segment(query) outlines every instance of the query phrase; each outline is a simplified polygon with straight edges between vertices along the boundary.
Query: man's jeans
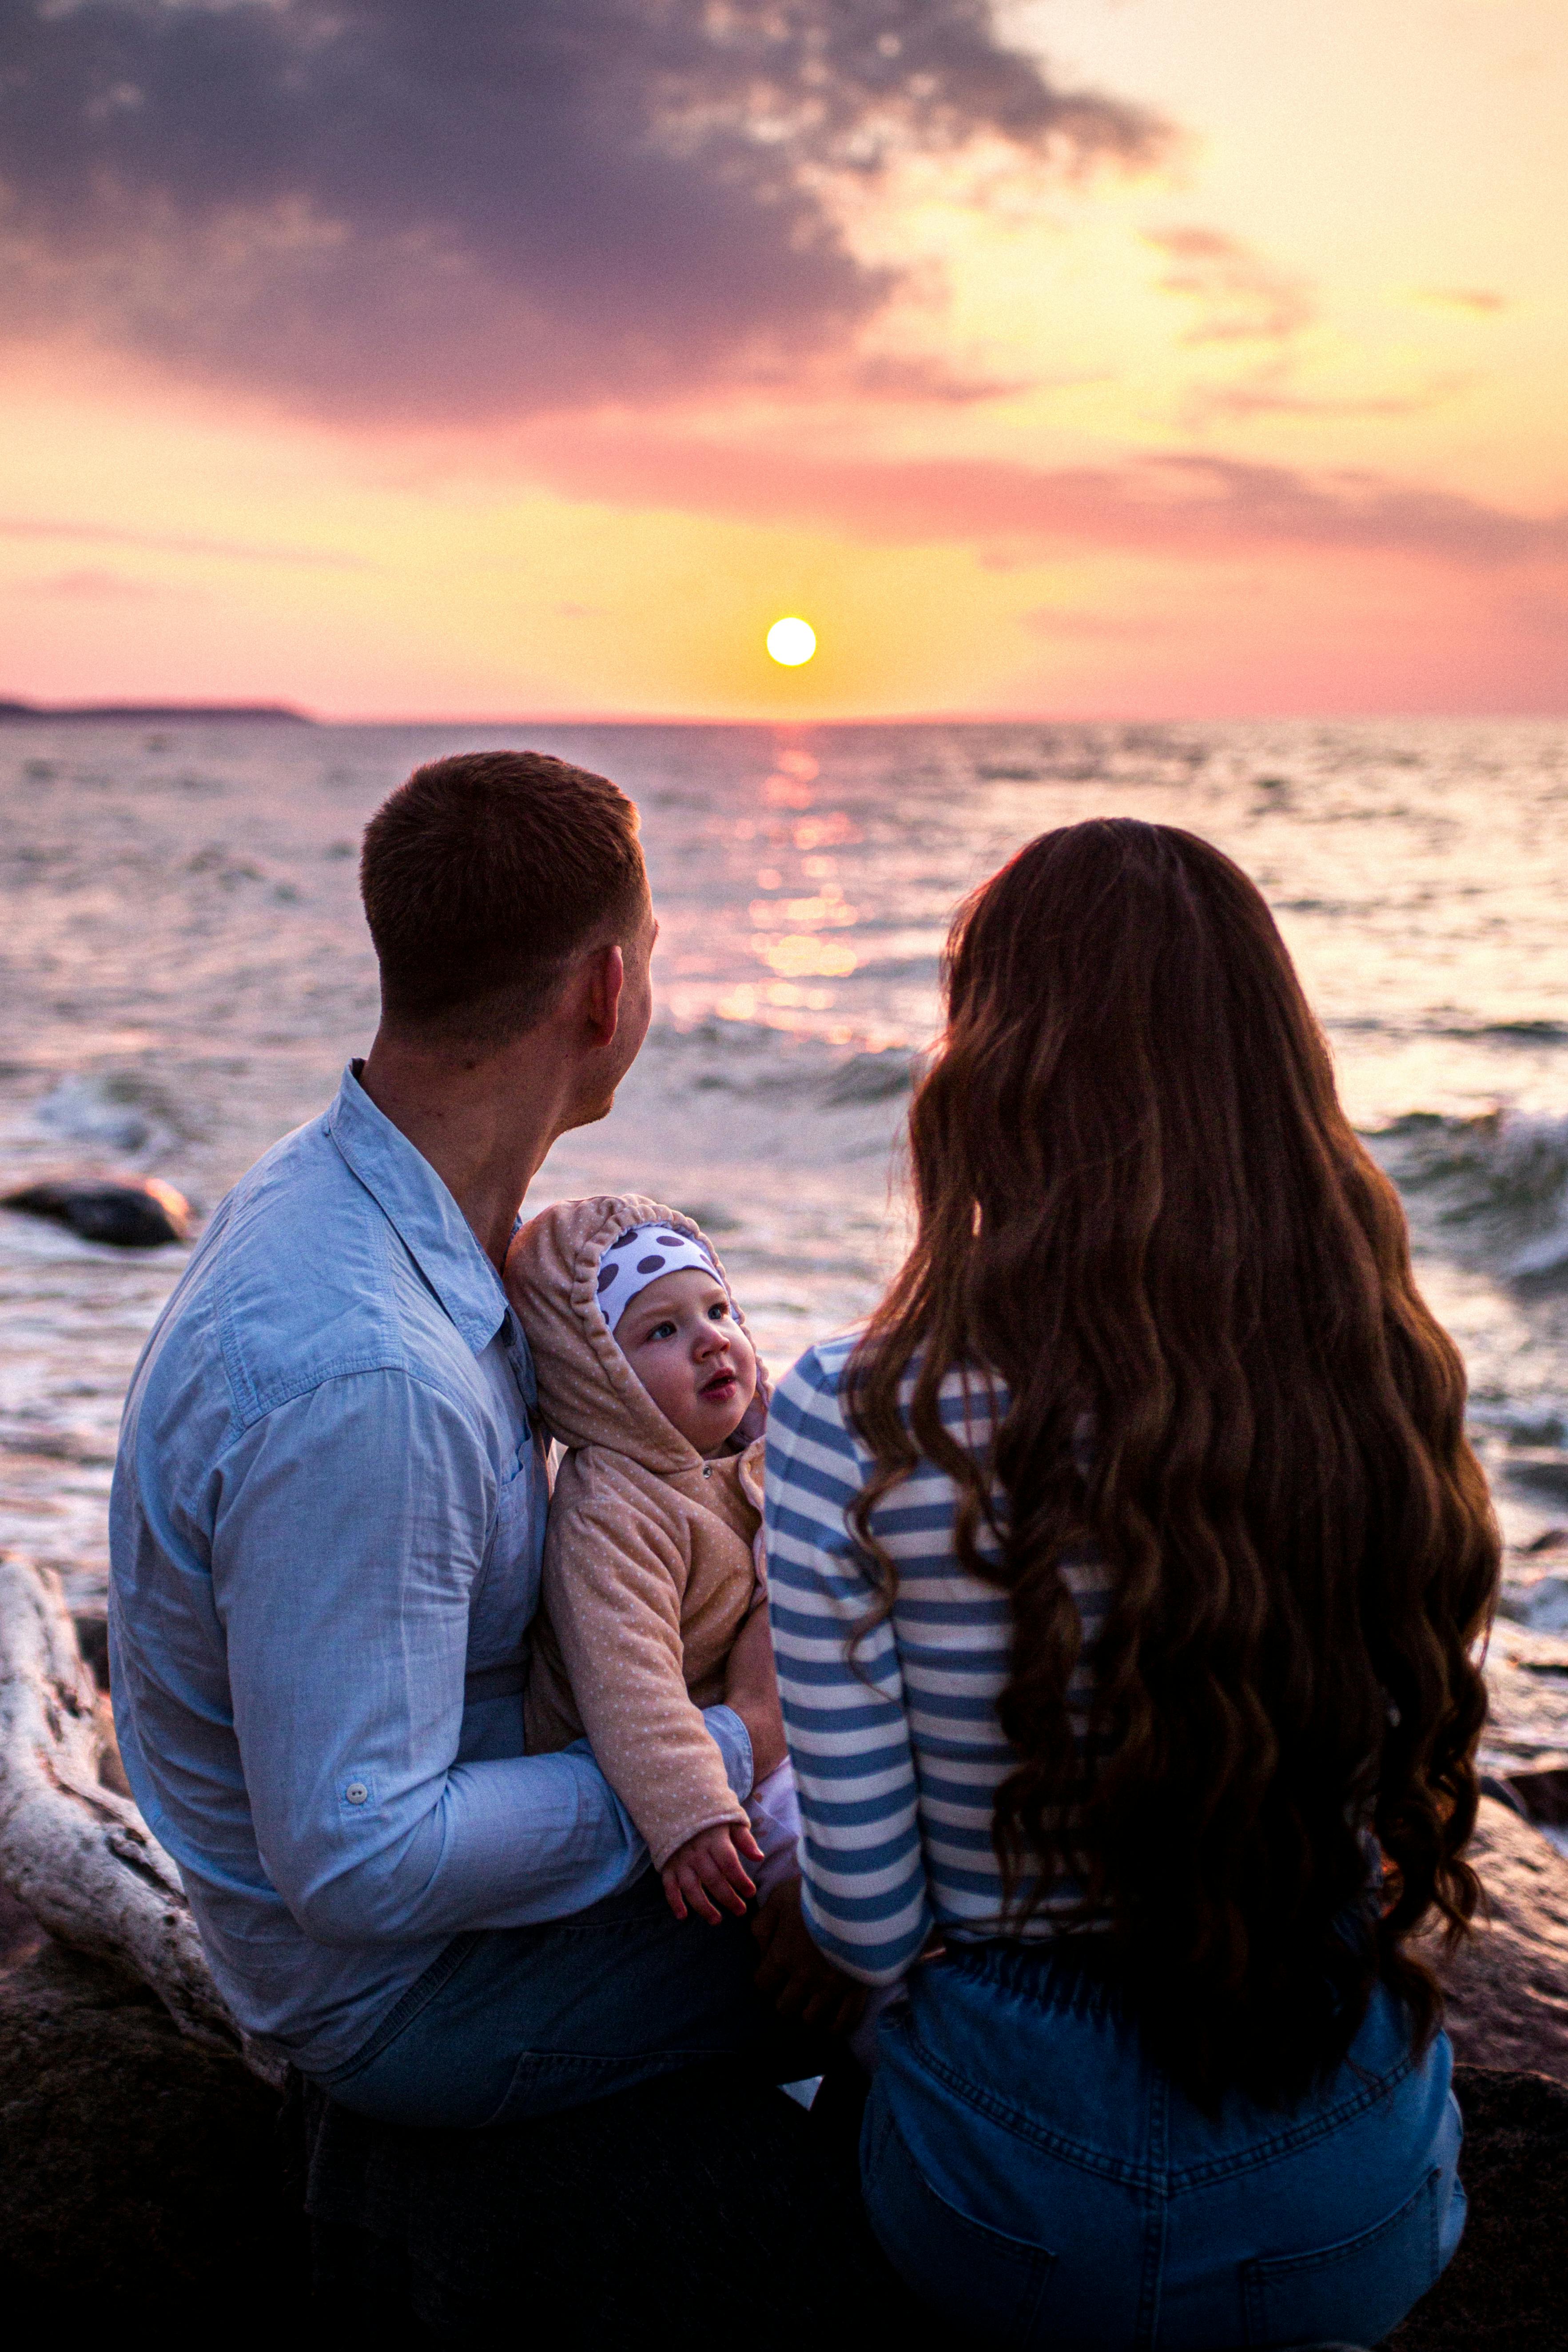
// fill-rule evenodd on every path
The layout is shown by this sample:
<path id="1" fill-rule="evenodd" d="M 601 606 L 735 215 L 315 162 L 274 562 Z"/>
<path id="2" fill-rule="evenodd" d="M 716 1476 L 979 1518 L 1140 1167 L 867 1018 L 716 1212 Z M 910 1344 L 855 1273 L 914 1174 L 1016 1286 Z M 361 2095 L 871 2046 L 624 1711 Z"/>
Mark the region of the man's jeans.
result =
<path id="1" fill-rule="evenodd" d="M 747 1921 L 724 1914 L 719 1926 L 673 1919 L 658 1874 L 649 1870 L 633 1887 L 571 1917 L 543 1926 L 468 1934 L 455 1939 L 400 2000 L 351 2062 L 318 2080 L 333 2102 L 387 2124 L 466 2128 L 516 2122 L 575 2107 L 698 2061 L 735 2054 L 781 2082 L 823 2071 L 821 2042 L 779 2021 L 752 1989 L 755 1948 Z"/>
<path id="2" fill-rule="evenodd" d="M 1095 2347 L 1095 2352 L 1221 2352 L 1221 2347 L 1292 2346 L 1325 2338 L 1375 2344 L 1433 2284 L 1457 2247 L 1466 2203 L 1455 2172 L 1461 2134 L 1446 2036 L 1415 2057 L 1405 2014 L 1380 1987 L 1346 2062 L 1323 2086 L 1284 2113 L 1231 2095 L 1206 2116 L 1150 2063 L 1107 1979 L 1039 1946 L 961 1948 L 912 1973 L 906 1997 L 886 2011 L 860 2150 L 868 2217 L 892 2264 L 921 2299 L 1001 2347 Z"/>

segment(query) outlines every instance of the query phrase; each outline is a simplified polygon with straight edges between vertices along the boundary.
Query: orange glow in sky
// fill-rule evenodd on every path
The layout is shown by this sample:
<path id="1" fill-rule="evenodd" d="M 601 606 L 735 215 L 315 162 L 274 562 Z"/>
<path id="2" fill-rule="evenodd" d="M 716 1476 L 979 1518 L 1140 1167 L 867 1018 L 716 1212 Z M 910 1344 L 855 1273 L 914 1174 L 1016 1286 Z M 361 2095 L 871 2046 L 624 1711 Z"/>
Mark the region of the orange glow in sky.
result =
<path id="1" fill-rule="evenodd" d="M 710 71 L 676 96 L 649 11 L 647 56 L 611 54 L 573 139 L 605 142 L 584 189 L 497 175 L 484 158 L 527 148 L 535 86 L 570 95 L 527 47 L 467 57 L 463 30 L 496 15 L 448 0 L 436 66 L 422 53 L 416 0 L 326 12 L 323 0 L 173 1 L 191 88 L 206 73 L 236 117 L 182 104 L 164 46 L 140 68 L 129 30 L 105 82 L 75 11 L 47 11 L 0 120 L 0 698 L 281 698 L 337 716 L 1023 714 L 1122 717 L 1363 711 L 1562 711 L 1568 703 L 1568 72 L 1558 0 L 1047 0 L 960 11 L 970 48 L 933 68 L 921 47 L 939 10 L 892 4 L 850 45 L 864 10 L 737 7 Z M 430 150 L 390 163 L 364 94 L 402 72 L 419 94 Z M 807 660 L 769 654 L 770 627 L 805 613 L 818 642 Z M 243 105 L 253 67 L 258 88 L 304 89 L 298 123 Z M 275 50 L 298 35 L 297 71 L 279 80 Z"/>

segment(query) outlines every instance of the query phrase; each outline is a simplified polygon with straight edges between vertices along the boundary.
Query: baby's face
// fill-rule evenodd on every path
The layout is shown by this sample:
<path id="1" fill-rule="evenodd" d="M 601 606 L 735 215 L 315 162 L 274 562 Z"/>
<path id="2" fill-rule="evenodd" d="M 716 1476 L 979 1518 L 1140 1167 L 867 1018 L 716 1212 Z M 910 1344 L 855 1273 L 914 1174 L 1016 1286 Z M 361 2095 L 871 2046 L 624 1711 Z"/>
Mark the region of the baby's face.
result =
<path id="1" fill-rule="evenodd" d="M 722 1284 L 694 1267 L 659 1276 L 630 1302 L 615 1328 L 616 1340 L 645 1389 L 665 1416 L 700 1454 L 711 1454 L 733 1433 L 752 1399 L 756 1385 L 756 1354 L 745 1332 L 735 1320 Z"/>

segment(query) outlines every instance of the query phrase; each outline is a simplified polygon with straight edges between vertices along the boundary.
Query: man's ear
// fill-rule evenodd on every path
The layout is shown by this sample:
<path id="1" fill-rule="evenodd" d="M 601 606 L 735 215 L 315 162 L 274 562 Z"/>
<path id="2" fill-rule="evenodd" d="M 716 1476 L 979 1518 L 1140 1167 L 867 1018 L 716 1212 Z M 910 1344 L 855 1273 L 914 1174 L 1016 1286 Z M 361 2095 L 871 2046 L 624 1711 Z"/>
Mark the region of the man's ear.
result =
<path id="1" fill-rule="evenodd" d="M 625 983 L 624 953 L 619 944 L 613 944 L 595 952 L 588 961 L 586 991 L 584 1009 L 590 1029 L 592 1045 L 598 1049 L 605 1049 L 613 1043 L 616 1034 L 620 1001 Z"/>

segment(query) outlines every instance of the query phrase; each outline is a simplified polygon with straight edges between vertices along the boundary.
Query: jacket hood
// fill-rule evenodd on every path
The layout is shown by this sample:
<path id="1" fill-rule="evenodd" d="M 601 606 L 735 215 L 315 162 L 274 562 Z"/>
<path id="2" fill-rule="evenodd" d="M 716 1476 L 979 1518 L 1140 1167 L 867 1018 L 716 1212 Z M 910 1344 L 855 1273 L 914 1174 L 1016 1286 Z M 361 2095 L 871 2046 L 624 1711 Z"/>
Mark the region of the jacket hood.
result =
<path id="1" fill-rule="evenodd" d="M 628 1456 L 657 1475 L 669 1475 L 690 1471 L 703 1459 L 657 1407 L 615 1340 L 597 1297 L 602 1253 L 629 1226 L 658 1222 L 704 1244 L 742 1328 L 745 1321 L 727 1274 L 694 1221 L 641 1195 L 603 1195 L 555 1203 L 521 1228 L 512 1242 L 505 1268 L 508 1291 L 522 1323 L 536 1370 L 541 1415 L 551 1435 L 570 1450 L 595 1444 Z M 766 1370 L 758 1360 L 756 1394 L 731 1445 L 737 1451 L 762 1433 L 771 1388 Z"/>

